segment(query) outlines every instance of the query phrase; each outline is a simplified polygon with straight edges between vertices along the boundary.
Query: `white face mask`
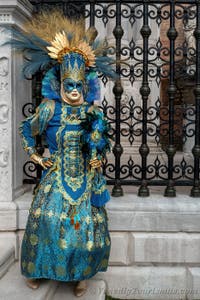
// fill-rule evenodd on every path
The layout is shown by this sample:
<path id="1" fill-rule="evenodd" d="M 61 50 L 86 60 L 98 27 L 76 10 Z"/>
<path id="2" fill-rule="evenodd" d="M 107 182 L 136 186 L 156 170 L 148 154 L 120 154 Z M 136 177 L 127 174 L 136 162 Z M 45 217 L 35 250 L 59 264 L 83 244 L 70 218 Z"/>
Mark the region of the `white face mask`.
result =
<path id="1" fill-rule="evenodd" d="M 61 97 L 63 100 L 65 102 L 73 106 L 74 104 L 74 106 L 82 104 L 84 102 L 82 92 L 80 92 L 75 88 L 71 91 L 67 92 L 69 91 L 64 91 L 63 84 L 61 84 Z"/>
<path id="2" fill-rule="evenodd" d="M 71 101 L 74 102 L 75 101 L 79 101 L 81 97 L 81 93 L 78 92 L 77 89 L 74 89 L 70 92 L 65 92 L 66 97 Z"/>

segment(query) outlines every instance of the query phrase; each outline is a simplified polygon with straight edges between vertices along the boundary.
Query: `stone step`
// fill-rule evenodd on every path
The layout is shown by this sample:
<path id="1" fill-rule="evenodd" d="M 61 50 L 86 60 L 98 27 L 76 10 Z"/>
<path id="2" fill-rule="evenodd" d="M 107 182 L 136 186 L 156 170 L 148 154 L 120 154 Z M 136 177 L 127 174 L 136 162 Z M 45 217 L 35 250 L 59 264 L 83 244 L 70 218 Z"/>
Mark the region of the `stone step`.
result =
<path id="1" fill-rule="evenodd" d="M 165 264 L 159 265 L 150 264 L 145 266 L 138 264 L 137 265 L 127 266 L 109 266 L 106 272 L 98 272 L 93 279 L 106 281 L 106 295 L 115 299 L 146 300 L 200 300 L 200 268 L 196 266 L 189 266 L 174 264 L 169 265 Z"/>
<path id="2" fill-rule="evenodd" d="M 21 275 L 19 261 L 17 261 L 12 265 L 4 276 L 0 281 L 0 299 L 3 300 L 26 300 L 24 299 L 33 300 L 50 300 L 54 294 L 58 284 L 58 282 L 52 280 L 48 280 L 42 279 L 41 281 L 41 285 L 38 289 L 34 290 L 30 288 L 26 285 L 25 278 Z"/>
<path id="3" fill-rule="evenodd" d="M 7 240 L 0 239 L 0 278 L 2 278 L 5 274 L 11 265 L 14 263 L 15 259 L 15 248 L 13 244 L 10 240 L 6 241 Z"/>
<path id="4" fill-rule="evenodd" d="M 0 292 L 1 290 L 0 299 L 3 300 L 23 300 L 27 299 L 32 300 L 65 300 L 77 300 L 77 297 L 73 293 L 73 289 L 76 283 L 74 282 L 66 282 L 42 279 L 41 284 L 39 288 L 35 290 L 30 289 L 26 284 L 25 277 L 21 275 L 19 261 L 15 261 L 10 267 L 5 275 L 1 278 L 0 283 Z M 100 279 L 101 280 L 90 279 L 92 280 L 87 280 L 88 286 L 87 292 L 80 298 L 83 300 L 105 300 L 106 285 L 104 281 Z"/>
<path id="5" fill-rule="evenodd" d="M 87 291 L 84 295 L 80 297 L 81 299 L 82 300 L 105 300 L 105 296 L 106 286 L 105 282 L 103 280 L 99 280 L 89 279 L 87 281 L 88 286 Z M 69 299 L 70 300 L 77 300 L 77 298 L 73 293 L 73 289 L 75 285 L 75 283 L 71 282 L 59 282 L 58 285 L 58 287 L 56 291 L 54 297 L 53 295 L 52 300 L 65 300 Z"/>

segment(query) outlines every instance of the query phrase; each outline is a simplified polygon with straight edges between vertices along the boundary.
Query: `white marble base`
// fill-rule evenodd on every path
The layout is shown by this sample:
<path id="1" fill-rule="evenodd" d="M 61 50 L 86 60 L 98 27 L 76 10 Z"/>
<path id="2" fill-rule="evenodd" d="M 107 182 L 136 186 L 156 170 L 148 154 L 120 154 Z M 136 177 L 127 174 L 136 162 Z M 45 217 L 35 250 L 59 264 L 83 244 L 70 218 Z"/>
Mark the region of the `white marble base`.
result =
<path id="1" fill-rule="evenodd" d="M 15 258 L 15 249 L 14 245 L 11 240 L 3 239 L 2 240 L 0 236 L 0 278 L 2 278 L 9 268 L 14 262 Z"/>
<path id="2" fill-rule="evenodd" d="M 0 231 L 7 231 L 16 230 L 17 228 L 17 218 L 16 203 L 14 202 L 0 202 Z"/>
<path id="3" fill-rule="evenodd" d="M 5 300 L 26 300 L 24 299 L 33 300 L 50 300 L 54 294 L 57 287 L 57 282 L 49 280 L 43 280 L 43 281 L 38 289 L 34 290 L 33 290 L 27 286 L 25 282 L 25 278 L 21 275 L 20 271 L 20 267 L 18 262 L 15 262 L 8 271 L 6 275 L 1 279 L 0 284 L 0 290 L 1 292 L 0 299 Z"/>
<path id="4" fill-rule="evenodd" d="M 82 297 L 81 295 L 81 300 L 105 300 L 105 295 L 106 285 L 104 281 L 102 280 L 93 280 L 88 279 L 87 282 L 88 286 L 87 291 Z M 77 295 L 76 297 L 73 293 L 73 288 L 75 284 L 76 283 L 71 283 L 59 282 L 58 288 L 52 300 L 59 300 L 64 299 L 77 300 Z"/>
<path id="5" fill-rule="evenodd" d="M 144 266 L 137 265 L 128 267 L 120 266 L 110 266 L 106 272 L 98 273 L 93 277 L 96 279 L 102 279 L 106 281 L 107 285 L 106 295 L 107 294 L 113 297 L 124 299 L 150 299 L 154 300 L 195 299 L 200 299 L 200 284 L 199 278 L 200 272 L 200 268 L 189 267 L 172 265 L 166 266 Z"/>
<path id="6" fill-rule="evenodd" d="M 146 198 L 138 197 L 136 192 L 129 193 L 125 193 L 124 197 L 112 198 L 106 205 L 108 216 L 108 224 L 111 237 L 111 253 L 107 272 L 99 272 L 92 278 L 105 280 L 107 288 L 107 294 L 117 298 L 130 299 L 151 299 L 156 300 L 191 299 L 200 299 L 200 289 L 196 291 L 200 285 L 200 217 L 200 203 L 196 198 L 188 197 L 186 191 L 180 190 L 176 198 L 169 198 L 162 196 L 158 186 L 152 189 L 152 195 Z M 20 247 L 25 227 L 29 209 L 33 196 L 31 192 L 24 194 L 15 200 L 17 208 L 17 225 L 19 229 L 17 233 L 18 247 Z"/>

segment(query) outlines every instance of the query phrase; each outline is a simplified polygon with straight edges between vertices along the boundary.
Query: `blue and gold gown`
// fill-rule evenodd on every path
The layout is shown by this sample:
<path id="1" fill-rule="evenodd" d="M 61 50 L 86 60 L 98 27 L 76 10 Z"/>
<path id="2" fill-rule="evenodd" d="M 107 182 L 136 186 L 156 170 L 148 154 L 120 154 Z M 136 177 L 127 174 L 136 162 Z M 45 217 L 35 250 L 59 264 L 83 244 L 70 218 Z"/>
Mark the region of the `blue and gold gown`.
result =
<path id="1" fill-rule="evenodd" d="M 35 136 L 38 134 L 44 134 L 46 138 L 53 163 L 53 166 L 43 171 L 41 179 L 32 201 L 21 246 L 21 272 L 25 277 L 32 278 L 45 278 L 64 281 L 77 281 L 87 279 L 93 276 L 98 272 L 107 270 L 109 257 L 110 253 L 111 241 L 108 229 L 108 218 L 105 204 L 98 207 L 91 204 L 91 190 L 95 193 L 95 188 L 93 185 L 94 174 L 90 171 L 88 161 L 81 147 L 81 136 L 82 130 L 80 126 L 80 119 L 84 118 L 86 112 L 94 106 L 86 102 L 79 106 L 71 106 L 62 101 L 57 101 L 44 99 L 38 107 L 33 115 L 22 121 L 19 128 L 22 139 L 23 146 L 29 155 L 35 152 Z M 104 188 L 104 192 L 109 192 Z M 99 194 L 98 187 L 96 193 Z"/>

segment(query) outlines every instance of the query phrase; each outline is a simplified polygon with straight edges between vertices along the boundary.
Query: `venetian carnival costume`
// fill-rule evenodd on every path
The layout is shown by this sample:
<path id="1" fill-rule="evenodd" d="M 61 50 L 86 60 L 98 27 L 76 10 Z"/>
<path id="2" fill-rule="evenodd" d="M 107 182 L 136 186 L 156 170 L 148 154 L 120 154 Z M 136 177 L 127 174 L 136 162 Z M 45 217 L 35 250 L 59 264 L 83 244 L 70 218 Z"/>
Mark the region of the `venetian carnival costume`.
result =
<path id="1" fill-rule="evenodd" d="M 109 127 L 100 109 L 93 104 L 93 100 L 99 100 L 99 84 L 97 72 L 113 78 L 115 74 L 110 65 L 111 59 L 105 55 L 105 49 L 101 42 L 95 42 L 95 31 L 92 27 L 88 31 L 82 30 L 83 26 L 76 22 L 67 20 L 59 11 L 50 14 L 42 13 L 25 26 L 25 31 L 13 29 L 13 37 L 10 43 L 19 50 L 24 52 L 26 59 L 23 71 L 25 75 L 32 75 L 40 69 L 45 73 L 42 83 L 42 94 L 44 98 L 34 114 L 22 121 L 19 128 L 24 149 L 33 160 L 44 167 L 41 179 L 36 189 L 29 213 L 21 248 L 21 272 L 25 277 L 34 279 L 43 278 L 65 281 L 77 281 L 87 279 L 93 276 L 98 272 L 107 270 L 111 244 L 107 221 L 108 217 L 105 205 L 110 198 L 105 179 L 99 168 L 95 168 L 110 148 L 110 143 L 108 135 Z M 35 138 L 37 134 L 45 136 L 50 154 L 50 159 L 38 156 L 35 146 Z M 65 95 L 75 90 L 81 94 L 84 101 L 80 104 L 73 105 L 65 101 Z"/>

